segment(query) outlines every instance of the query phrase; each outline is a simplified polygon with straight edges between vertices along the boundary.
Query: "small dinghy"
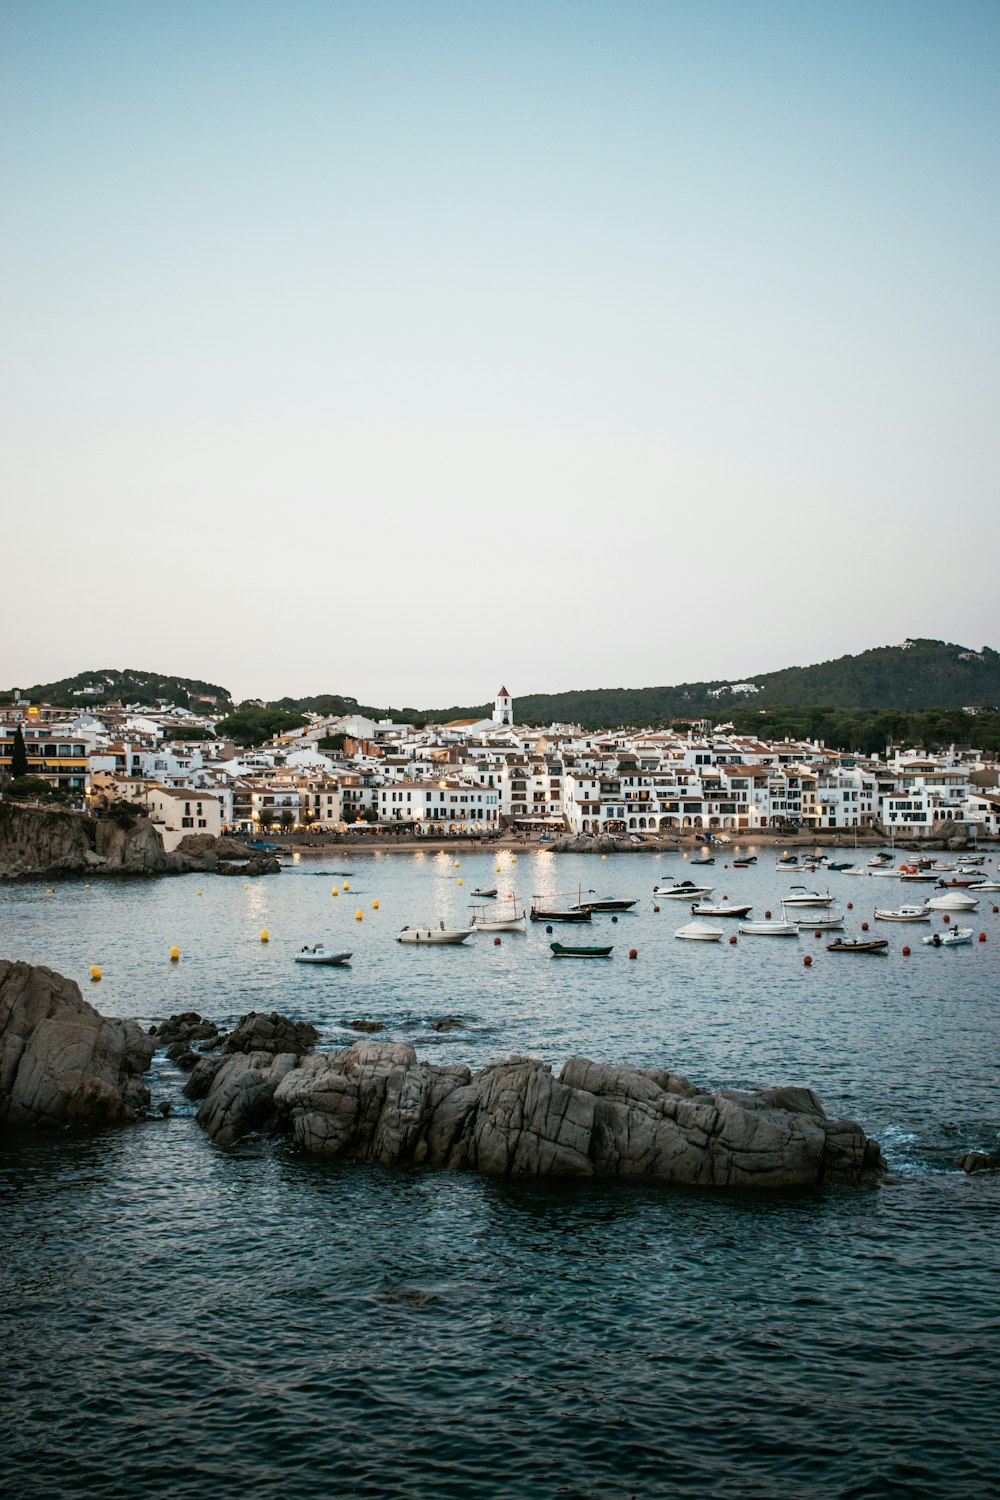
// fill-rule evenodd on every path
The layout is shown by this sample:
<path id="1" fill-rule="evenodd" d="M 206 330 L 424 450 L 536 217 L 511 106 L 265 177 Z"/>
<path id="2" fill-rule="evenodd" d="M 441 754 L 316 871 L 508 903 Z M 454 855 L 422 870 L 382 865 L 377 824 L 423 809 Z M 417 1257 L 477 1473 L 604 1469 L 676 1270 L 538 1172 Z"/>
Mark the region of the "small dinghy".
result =
<path id="1" fill-rule="evenodd" d="M 296 963 L 332 966 L 342 966 L 348 962 L 352 956 L 352 950 L 328 950 L 321 944 L 310 946 L 305 946 L 293 957 Z"/>
<path id="2" fill-rule="evenodd" d="M 957 928 L 947 933 L 936 932 L 923 937 L 922 944 L 935 947 L 950 946 L 955 946 L 963 944 L 972 944 L 974 933 L 973 928 Z"/>
<path id="3" fill-rule="evenodd" d="M 746 918 L 752 910 L 752 905 L 733 905 L 723 904 L 712 906 L 694 903 L 691 907 L 692 916 L 699 917 L 730 918 Z"/>
<path id="4" fill-rule="evenodd" d="M 868 953 L 885 952 L 888 948 L 888 939 L 874 939 L 870 940 L 858 939 L 839 939 L 832 943 L 827 945 L 827 952 L 852 953 Z"/>
<path id="5" fill-rule="evenodd" d="M 600 947 L 582 947 L 566 946 L 555 942 L 549 945 L 554 958 L 607 958 L 611 956 L 613 949 L 613 945 Z"/>
<path id="6" fill-rule="evenodd" d="M 476 931 L 499 932 L 526 931 L 526 914 L 523 908 L 513 902 L 505 905 L 497 904 L 495 908 L 474 907 L 471 922 Z"/>
<path id="7" fill-rule="evenodd" d="M 757 860 L 755 855 L 747 858 L 734 859 L 732 863 L 734 868 L 748 868 L 756 864 Z"/>
<path id="8" fill-rule="evenodd" d="M 489 889 L 474 889 L 472 893 L 474 896 L 489 900 L 497 897 L 497 888 Z"/>
<path id="9" fill-rule="evenodd" d="M 741 935 L 748 936 L 754 935 L 780 937 L 799 937 L 799 927 L 794 923 L 786 921 L 763 920 L 744 923 L 739 924 L 738 931 Z"/>

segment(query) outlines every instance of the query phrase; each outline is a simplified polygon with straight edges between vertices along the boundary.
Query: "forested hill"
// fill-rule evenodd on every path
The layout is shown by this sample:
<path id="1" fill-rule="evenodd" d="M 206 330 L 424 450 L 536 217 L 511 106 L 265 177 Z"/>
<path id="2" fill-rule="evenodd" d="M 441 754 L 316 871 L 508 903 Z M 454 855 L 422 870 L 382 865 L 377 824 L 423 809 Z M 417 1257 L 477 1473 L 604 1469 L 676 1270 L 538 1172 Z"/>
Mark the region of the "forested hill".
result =
<path id="1" fill-rule="evenodd" d="M 777 706 L 816 706 L 835 709 L 891 709 L 910 710 L 1000 707 L 1000 653 L 986 646 L 980 650 L 929 639 L 913 639 L 900 645 L 880 647 L 820 664 L 716 681 L 643 688 L 613 688 L 514 696 L 516 721 L 540 726 L 554 722 L 579 723 L 589 727 L 656 723 L 675 718 L 686 718 Z M 492 704 L 423 712 L 420 718 L 434 721 L 477 716 L 490 711 Z"/>
<path id="2" fill-rule="evenodd" d="M 86 706 L 118 701 L 153 706 L 159 700 L 209 713 L 216 709 L 227 712 L 232 708 L 231 696 L 224 687 L 203 681 L 133 669 L 96 669 L 54 682 L 21 688 L 22 696 L 35 703 L 45 702 L 59 706 Z"/>

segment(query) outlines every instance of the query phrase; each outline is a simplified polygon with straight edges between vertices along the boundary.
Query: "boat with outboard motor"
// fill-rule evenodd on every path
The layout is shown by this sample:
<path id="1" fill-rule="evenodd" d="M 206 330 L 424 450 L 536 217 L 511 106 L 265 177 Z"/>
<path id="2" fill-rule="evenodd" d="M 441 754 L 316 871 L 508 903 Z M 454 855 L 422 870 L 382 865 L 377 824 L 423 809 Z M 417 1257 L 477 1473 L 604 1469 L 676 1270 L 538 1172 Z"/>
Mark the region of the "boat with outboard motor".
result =
<path id="1" fill-rule="evenodd" d="M 691 906 L 692 916 L 701 917 L 732 918 L 746 918 L 752 910 L 752 905 L 733 905 L 723 904 L 712 906 L 694 903 Z"/>
<path id="2" fill-rule="evenodd" d="M 923 937 L 921 941 L 925 945 L 936 947 L 948 947 L 972 943 L 975 929 L 970 928 L 956 928 L 944 933 L 936 932 Z"/>
<path id="3" fill-rule="evenodd" d="M 889 946 L 887 939 L 873 939 L 869 940 L 854 938 L 852 939 L 839 939 L 831 944 L 827 944 L 827 951 L 841 953 L 885 953 Z"/>
<path id="4" fill-rule="evenodd" d="M 473 933 L 474 927 L 450 929 L 441 921 L 437 927 L 404 927 L 397 937 L 397 942 L 423 945 L 457 945 L 465 942 Z"/>
<path id="5" fill-rule="evenodd" d="M 352 950 L 327 950 L 323 944 L 318 944 L 304 947 L 294 956 L 294 961 L 301 964 L 306 964 L 326 966 L 342 966 L 348 963 L 352 956 Z"/>

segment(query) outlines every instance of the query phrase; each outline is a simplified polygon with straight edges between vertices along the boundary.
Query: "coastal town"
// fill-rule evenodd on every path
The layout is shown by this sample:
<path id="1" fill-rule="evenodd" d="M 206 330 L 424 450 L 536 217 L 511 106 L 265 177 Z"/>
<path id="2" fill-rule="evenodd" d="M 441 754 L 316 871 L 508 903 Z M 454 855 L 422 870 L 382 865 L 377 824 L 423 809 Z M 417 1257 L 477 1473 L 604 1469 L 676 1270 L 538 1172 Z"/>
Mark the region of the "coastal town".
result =
<path id="1" fill-rule="evenodd" d="M 929 751 L 917 746 L 889 745 L 878 758 L 836 750 L 817 740 L 764 741 L 704 721 L 653 729 L 620 728 L 597 732 L 569 724 L 529 727 L 517 724 L 514 699 L 503 685 L 487 718 L 420 725 L 349 715 L 306 714 L 303 726 L 247 748 L 215 734 L 219 720 L 169 702 L 62 707 L 20 698 L 0 710 L 0 784 L 25 773 L 67 805 L 98 812 L 123 803 L 149 817 L 169 853 L 191 834 L 381 839 L 513 838 L 549 841 L 607 836 L 640 844 L 678 837 L 854 834 L 915 840 L 963 830 L 971 838 L 1000 836 L 1000 766 L 996 757 L 968 745 Z"/>

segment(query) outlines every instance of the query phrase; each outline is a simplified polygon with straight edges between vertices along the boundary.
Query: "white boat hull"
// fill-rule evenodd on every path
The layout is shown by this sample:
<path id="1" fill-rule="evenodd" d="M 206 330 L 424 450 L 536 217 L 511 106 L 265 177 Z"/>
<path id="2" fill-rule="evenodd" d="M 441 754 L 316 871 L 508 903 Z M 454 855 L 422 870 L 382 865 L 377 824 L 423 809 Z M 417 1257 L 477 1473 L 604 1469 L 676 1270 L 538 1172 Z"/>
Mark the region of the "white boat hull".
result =
<path id="1" fill-rule="evenodd" d="M 347 963 L 352 956 L 352 950 L 330 951 L 320 948 L 309 951 L 303 951 L 293 956 L 296 963 L 326 966 L 341 966 Z"/>
<path id="2" fill-rule="evenodd" d="M 747 936 L 754 935 L 784 937 L 799 937 L 799 928 L 795 924 L 783 922 L 760 922 L 756 923 L 739 924 L 738 930 L 741 935 Z"/>
<path id="3" fill-rule="evenodd" d="M 396 940 L 400 942 L 425 945 L 457 945 L 465 942 L 473 934 L 474 928 L 463 929 L 427 928 L 407 928 L 402 929 Z"/>
<path id="4" fill-rule="evenodd" d="M 513 931 L 526 932 L 526 915 L 523 914 L 517 918 L 480 920 L 472 918 L 472 924 L 475 931 L 486 932 L 509 932 Z"/>
<path id="5" fill-rule="evenodd" d="M 723 936 L 723 931 L 712 927 L 708 924 L 696 921 L 687 924 L 675 932 L 675 938 L 681 939 L 712 942 L 719 942 Z"/>

